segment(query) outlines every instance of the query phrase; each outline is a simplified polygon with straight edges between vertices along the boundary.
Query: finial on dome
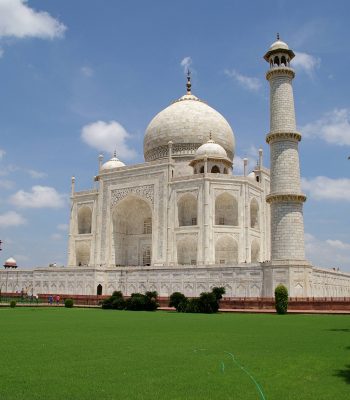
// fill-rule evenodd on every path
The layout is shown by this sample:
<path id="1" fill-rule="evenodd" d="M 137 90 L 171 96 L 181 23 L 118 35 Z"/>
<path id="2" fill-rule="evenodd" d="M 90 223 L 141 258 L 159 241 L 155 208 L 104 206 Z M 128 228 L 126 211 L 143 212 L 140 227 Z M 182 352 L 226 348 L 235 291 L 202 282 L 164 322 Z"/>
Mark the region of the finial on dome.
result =
<path id="1" fill-rule="evenodd" d="M 113 157 L 116 158 L 117 157 L 116 150 L 116 148 L 113 153 Z"/>
<path id="2" fill-rule="evenodd" d="M 280 40 L 280 35 L 277 31 L 277 40 Z"/>
<path id="3" fill-rule="evenodd" d="M 210 130 L 209 136 L 209 140 L 212 140 L 212 132 Z"/>
<path id="4" fill-rule="evenodd" d="M 187 89 L 187 95 L 191 95 L 191 73 L 189 69 L 187 71 L 187 81 L 186 85 Z"/>

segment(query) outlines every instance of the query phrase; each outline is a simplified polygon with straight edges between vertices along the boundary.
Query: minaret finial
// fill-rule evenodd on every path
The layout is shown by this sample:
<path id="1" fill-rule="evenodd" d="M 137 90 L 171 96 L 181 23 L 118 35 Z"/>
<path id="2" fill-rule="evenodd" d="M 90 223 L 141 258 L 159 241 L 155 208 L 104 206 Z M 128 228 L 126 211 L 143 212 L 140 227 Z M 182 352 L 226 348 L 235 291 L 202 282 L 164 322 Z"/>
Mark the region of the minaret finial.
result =
<path id="1" fill-rule="evenodd" d="M 277 33 L 277 40 L 280 40 L 280 36 L 278 32 Z"/>
<path id="2" fill-rule="evenodd" d="M 187 81 L 186 85 L 187 89 L 187 95 L 191 95 L 191 73 L 189 69 L 187 71 Z"/>
<path id="3" fill-rule="evenodd" d="M 113 157 L 116 158 L 117 157 L 116 150 L 116 148 L 113 153 Z"/>
<path id="4" fill-rule="evenodd" d="M 212 140 L 212 133 L 210 130 L 209 135 L 209 140 Z"/>

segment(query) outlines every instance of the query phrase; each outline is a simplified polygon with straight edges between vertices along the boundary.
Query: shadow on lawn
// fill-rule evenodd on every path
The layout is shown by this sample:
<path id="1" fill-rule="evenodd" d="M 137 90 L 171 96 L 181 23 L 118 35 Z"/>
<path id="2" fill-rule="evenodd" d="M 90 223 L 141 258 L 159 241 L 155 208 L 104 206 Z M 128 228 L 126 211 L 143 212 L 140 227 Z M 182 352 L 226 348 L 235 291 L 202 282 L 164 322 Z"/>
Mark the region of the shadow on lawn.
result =
<path id="1" fill-rule="evenodd" d="M 349 332 L 350 334 L 350 328 L 333 328 L 335 329 L 330 329 L 327 331 L 340 332 Z"/>
<path id="2" fill-rule="evenodd" d="M 344 379 L 347 384 L 350 384 L 350 364 L 346 366 L 345 365 L 345 369 L 338 370 L 334 375 L 343 379 Z"/>

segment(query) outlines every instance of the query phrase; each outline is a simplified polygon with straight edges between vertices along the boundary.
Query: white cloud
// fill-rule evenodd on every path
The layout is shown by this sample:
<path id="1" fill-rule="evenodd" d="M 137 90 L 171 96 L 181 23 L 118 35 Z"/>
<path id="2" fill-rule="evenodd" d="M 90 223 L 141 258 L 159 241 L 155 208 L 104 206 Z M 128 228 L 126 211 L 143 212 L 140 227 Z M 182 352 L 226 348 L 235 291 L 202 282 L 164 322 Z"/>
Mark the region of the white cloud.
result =
<path id="1" fill-rule="evenodd" d="M 80 70 L 83 76 L 88 77 L 92 77 L 94 75 L 94 71 L 91 67 L 87 66 L 82 66 Z"/>
<path id="2" fill-rule="evenodd" d="M 18 38 L 33 37 L 47 39 L 51 39 L 63 36 L 66 29 L 65 25 L 52 17 L 47 12 L 41 11 L 37 11 L 31 8 L 27 4 L 27 0 L 0 0 L 0 37 L 14 37 Z"/>
<path id="3" fill-rule="evenodd" d="M 24 217 L 18 213 L 14 211 L 10 211 L 0 215 L 0 227 L 3 228 L 22 225 L 26 223 L 26 221 Z"/>
<path id="4" fill-rule="evenodd" d="M 180 64 L 183 67 L 184 73 L 188 73 L 187 72 L 190 68 L 190 67 L 192 64 L 192 60 L 190 56 L 186 56 L 188 57 L 183 58 Z"/>
<path id="5" fill-rule="evenodd" d="M 6 176 L 10 174 L 19 170 L 20 169 L 17 165 L 9 164 L 10 165 L 3 166 L 0 170 L 0 176 Z"/>
<path id="6" fill-rule="evenodd" d="M 227 76 L 233 79 L 237 82 L 244 88 L 251 91 L 258 91 L 262 85 L 260 80 L 257 78 L 253 77 L 249 77 L 241 74 L 237 71 L 233 69 L 231 70 L 227 70 L 227 68 L 224 72 Z"/>
<path id="7" fill-rule="evenodd" d="M 243 158 L 237 155 L 235 155 L 233 165 L 234 163 L 233 169 L 234 175 L 243 175 L 244 171 L 244 163 Z M 248 175 L 254 168 L 256 164 L 256 159 L 250 156 L 245 157 L 248 159 L 247 171 Z"/>
<path id="8" fill-rule="evenodd" d="M 346 201 L 350 202 L 350 179 L 344 178 L 332 179 L 327 177 L 321 176 L 312 179 L 302 178 L 302 189 L 306 192 L 308 192 L 311 197 L 317 200 L 325 200 Z"/>
<path id="9" fill-rule="evenodd" d="M 10 197 L 10 203 L 18 207 L 23 208 L 59 208 L 63 207 L 66 203 L 66 196 L 58 193 L 55 188 L 44 186 L 38 186 L 33 186 L 31 192 L 26 192 L 22 190 L 18 191 L 14 195 Z"/>
<path id="10" fill-rule="evenodd" d="M 38 171 L 31 169 L 27 171 L 31 178 L 35 179 L 39 179 L 47 177 L 47 173 Z"/>
<path id="11" fill-rule="evenodd" d="M 62 235 L 59 233 L 55 233 L 51 235 L 51 239 L 57 241 L 55 240 L 60 240 L 62 239 Z"/>
<path id="12" fill-rule="evenodd" d="M 350 268 L 350 243 L 345 243 L 339 240 L 329 239 L 325 240 L 321 240 L 317 238 L 311 234 L 305 233 L 305 242 L 306 258 L 310 260 L 315 266 L 320 266 L 328 268 L 340 268 L 349 272 Z"/>
<path id="13" fill-rule="evenodd" d="M 122 125 L 115 121 L 106 122 L 102 121 L 97 121 L 97 122 L 87 125 L 82 128 L 81 139 L 90 146 L 100 151 L 105 151 L 111 153 L 116 150 L 118 155 L 119 155 L 124 159 L 133 159 L 136 155 L 136 151 L 128 146 L 126 142 L 131 136 Z"/>
<path id="14" fill-rule="evenodd" d="M 68 229 L 68 224 L 58 224 L 57 227 L 58 230 L 63 231 L 67 231 Z"/>
<path id="15" fill-rule="evenodd" d="M 0 160 L 6 155 L 6 151 L 2 149 L 0 149 Z"/>
<path id="16" fill-rule="evenodd" d="M 319 58 L 306 53 L 300 52 L 295 52 L 295 57 L 292 61 L 292 66 L 298 71 L 307 73 L 310 76 L 312 76 L 315 70 L 315 69 L 319 68 L 321 60 Z"/>
<path id="17" fill-rule="evenodd" d="M 4 179 L 0 179 L 0 188 L 7 190 L 12 189 L 15 185 L 15 183 L 13 181 Z"/>
<path id="18" fill-rule="evenodd" d="M 349 249 L 350 249 L 350 244 L 342 242 L 341 240 L 333 240 L 329 239 L 325 241 L 327 242 L 327 244 L 336 249 L 344 250 Z"/>
<path id="19" fill-rule="evenodd" d="M 311 138 L 315 138 L 319 137 L 329 143 L 337 145 L 350 145 L 350 109 L 333 109 L 335 110 L 326 113 L 319 119 L 300 128 L 305 137 Z"/>

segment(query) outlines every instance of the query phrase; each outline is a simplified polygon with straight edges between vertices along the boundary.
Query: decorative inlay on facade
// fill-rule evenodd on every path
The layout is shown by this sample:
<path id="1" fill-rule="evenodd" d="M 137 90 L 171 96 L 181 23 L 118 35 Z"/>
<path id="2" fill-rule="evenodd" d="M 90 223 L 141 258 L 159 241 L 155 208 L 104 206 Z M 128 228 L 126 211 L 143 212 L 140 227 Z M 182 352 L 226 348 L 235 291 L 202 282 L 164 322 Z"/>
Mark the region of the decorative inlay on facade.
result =
<path id="1" fill-rule="evenodd" d="M 281 194 L 271 194 L 266 196 L 266 200 L 268 203 L 279 202 L 305 202 L 307 198 L 304 194 L 283 194 L 279 193 Z"/>
<path id="2" fill-rule="evenodd" d="M 276 141 L 283 140 L 289 140 L 291 139 L 297 141 L 301 141 L 301 134 L 297 132 L 271 132 L 273 133 L 269 133 L 266 137 L 266 142 L 269 144 Z"/>
<path id="3" fill-rule="evenodd" d="M 137 186 L 128 188 L 119 189 L 116 189 L 111 191 L 111 207 L 115 206 L 118 202 L 130 194 L 133 194 L 145 199 L 149 200 L 153 205 L 154 201 L 154 185 L 145 185 L 141 186 Z"/>

